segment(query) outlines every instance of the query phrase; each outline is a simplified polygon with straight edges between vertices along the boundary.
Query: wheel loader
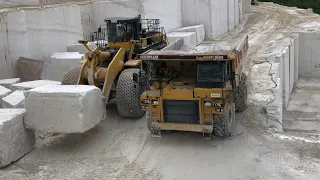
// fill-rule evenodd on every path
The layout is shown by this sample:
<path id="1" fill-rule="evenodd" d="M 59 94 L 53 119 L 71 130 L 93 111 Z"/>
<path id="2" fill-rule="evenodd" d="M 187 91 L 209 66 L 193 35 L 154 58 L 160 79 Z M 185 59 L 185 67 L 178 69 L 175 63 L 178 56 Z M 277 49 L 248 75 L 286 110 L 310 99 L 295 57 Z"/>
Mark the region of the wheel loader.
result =
<path id="1" fill-rule="evenodd" d="M 163 27 L 159 27 L 160 21 L 159 19 L 141 19 L 141 14 L 136 17 L 130 18 L 120 18 L 114 17 L 105 19 L 105 24 L 100 26 L 97 32 L 92 33 L 89 40 L 98 47 L 92 50 L 88 45 L 88 40 L 80 40 L 79 43 L 83 44 L 88 51 L 85 56 L 85 60 L 81 62 L 82 66 L 78 68 L 70 69 L 63 75 L 62 85 L 93 85 L 102 89 L 103 96 L 107 102 L 116 97 L 116 105 L 119 113 L 122 117 L 133 118 L 139 118 L 145 115 L 145 111 L 141 111 L 140 95 L 144 90 L 145 86 L 136 86 L 132 80 L 132 74 L 138 72 L 142 65 L 140 60 L 135 59 L 137 55 L 151 49 L 154 50 L 159 50 L 167 46 L 167 38 Z"/>
<path id="2" fill-rule="evenodd" d="M 161 131 L 165 130 L 184 131 L 202 132 L 204 136 L 208 137 L 217 136 L 224 138 L 230 137 L 235 134 L 236 126 L 236 119 L 235 115 L 236 111 L 241 112 L 245 110 L 247 106 L 247 77 L 243 70 L 243 65 L 246 59 L 248 47 L 248 36 L 242 38 L 239 46 L 235 48 L 217 49 L 213 49 L 205 51 L 199 51 L 195 50 L 189 51 L 159 51 L 151 50 L 141 54 L 138 56 L 141 61 L 147 65 L 144 69 L 140 69 L 139 73 L 134 73 L 132 78 L 136 84 L 146 84 L 146 90 L 142 93 L 140 97 L 142 109 L 146 111 L 147 125 L 150 131 L 153 136 L 161 136 Z"/>

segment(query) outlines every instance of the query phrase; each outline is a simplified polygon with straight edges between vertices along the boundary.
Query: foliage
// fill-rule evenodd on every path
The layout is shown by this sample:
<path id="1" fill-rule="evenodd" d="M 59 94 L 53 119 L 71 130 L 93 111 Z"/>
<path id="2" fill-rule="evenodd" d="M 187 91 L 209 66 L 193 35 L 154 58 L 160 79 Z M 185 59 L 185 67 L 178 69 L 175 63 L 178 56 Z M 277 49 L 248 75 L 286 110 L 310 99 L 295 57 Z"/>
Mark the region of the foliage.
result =
<path id="1" fill-rule="evenodd" d="M 320 14 L 320 0 L 259 0 L 262 2 L 273 2 L 278 4 L 287 6 L 292 7 L 296 7 L 305 9 L 312 8 L 314 12 Z"/>

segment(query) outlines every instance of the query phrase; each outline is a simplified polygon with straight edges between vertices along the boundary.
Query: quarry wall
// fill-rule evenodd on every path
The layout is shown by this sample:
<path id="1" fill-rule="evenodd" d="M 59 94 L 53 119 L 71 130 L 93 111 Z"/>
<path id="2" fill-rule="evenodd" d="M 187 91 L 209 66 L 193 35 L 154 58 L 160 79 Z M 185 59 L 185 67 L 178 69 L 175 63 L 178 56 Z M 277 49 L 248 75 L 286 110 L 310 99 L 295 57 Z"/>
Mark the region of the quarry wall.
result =
<path id="1" fill-rule="evenodd" d="M 197 1 L 181 0 L 127 0 L 123 1 L 98 1 L 79 4 L 62 4 L 47 6 L 43 6 L 21 7 L 13 9 L 0 9 L 0 38 L 2 42 L 0 45 L 0 78 L 11 78 L 16 76 L 15 67 L 19 57 L 23 57 L 44 60 L 46 69 L 53 53 L 67 51 L 67 46 L 77 42 L 78 40 L 83 39 L 98 28 L 103 22 L 104 18 L 110 16 L 131 17 L 141 13 L 142 18 L 157 18 L 161 20 L 161 24 L 168 33 L 183 26 L 198 24 L 204 24 L 207 38 L 213 38 L 226 32 L 236 27 L 243 18 L 244 10 L 242 7 L 244 1 L 232 0 L 225 1 L 213 0 L 201 0 Z M 11 4 L 19 5 L 25 3 L 29 3 L 32 1 L 18 1 L 10 0 Z M 4 1 L 0 1 L 0 5 L 5 4 Z M 31 2 L 37 3 L 35 0 Z"/>

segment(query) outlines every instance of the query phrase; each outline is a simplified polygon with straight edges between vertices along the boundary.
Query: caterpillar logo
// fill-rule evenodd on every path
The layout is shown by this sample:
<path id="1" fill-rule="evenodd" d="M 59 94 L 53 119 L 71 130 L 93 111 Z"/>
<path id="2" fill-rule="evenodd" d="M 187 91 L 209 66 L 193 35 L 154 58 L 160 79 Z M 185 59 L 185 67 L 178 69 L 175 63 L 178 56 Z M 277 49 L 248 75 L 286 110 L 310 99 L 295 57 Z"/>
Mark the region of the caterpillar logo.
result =
<path id="1" fill-rule="evenodd" d="M 158 55 L 140 55 L 140 58 L 143 59 L 159 59 Z"/>

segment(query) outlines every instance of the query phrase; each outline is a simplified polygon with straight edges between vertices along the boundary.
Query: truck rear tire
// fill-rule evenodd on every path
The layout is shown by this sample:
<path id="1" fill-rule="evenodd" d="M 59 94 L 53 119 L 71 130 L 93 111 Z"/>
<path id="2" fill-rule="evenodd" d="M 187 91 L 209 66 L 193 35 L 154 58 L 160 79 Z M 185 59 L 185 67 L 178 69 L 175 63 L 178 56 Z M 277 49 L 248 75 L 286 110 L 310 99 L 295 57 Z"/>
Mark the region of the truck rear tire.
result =
<path id="1" fill-rule="evenodd" d="M 143 91 L 144 91 L 143 87 L 141 87 L 136 83 L 133 80 L 133 73 L 139 73 L 139 69 L 133 68 L 129 68 L 131 69 L 126 69 L 122 71 L 117 82 L 116 95 L 116 103 L 118 111 L 120 115 L 121 116 L 127 118 L 140 118 L 144 116 L 146 112 L 142 110 L 141 104 L 140 101 L 140 96 Z"/>
<path id="2" fill-rule="evenodd" d="M 235 105 L 233 102 L 229 107 L 227 111 L 223 114 L 221 115 L 217 115 L 217 117 L 214 121 L 214 135 L 220 137 L 225 138 L 229 138 L 233 136 L 236 132 L 236 124 L 235 109 Z"/>
<path id="3" fill-rule="evenodd" d="M 61 84 L 64 85 L 76 85 L 78 80 L 79 74 L 80 76 L 81 67 L 75 67 L 77 68 L 72 68 L 67 70 L 63 76 L 63 78 Z"/>
<path id="4" fill-rule="evenodd" d="M 236 109 L 237 112 L 243 112 L 247 107 L 247 95 L 248 97 L 247 90 L 247 78 L 246 74 L 242 73 L 242 75 L 240 79 L 239 85 L 237 89 L 236 97 L 235 101 Z"/>

